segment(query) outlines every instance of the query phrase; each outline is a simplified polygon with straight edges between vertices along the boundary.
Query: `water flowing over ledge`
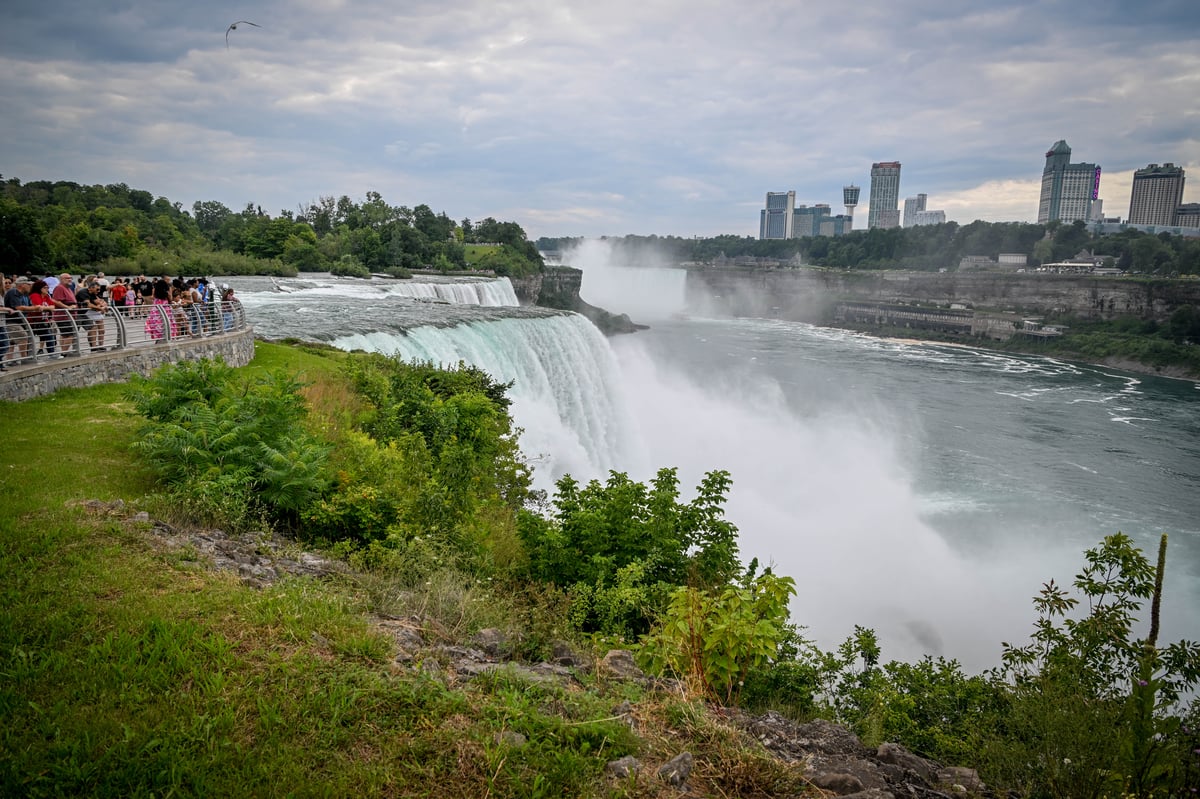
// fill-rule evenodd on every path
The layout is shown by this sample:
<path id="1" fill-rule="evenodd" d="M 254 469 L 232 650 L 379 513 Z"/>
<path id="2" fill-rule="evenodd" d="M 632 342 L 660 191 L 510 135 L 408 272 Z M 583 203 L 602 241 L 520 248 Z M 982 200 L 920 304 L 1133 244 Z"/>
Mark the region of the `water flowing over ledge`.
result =
<path id="1" fill-rule="evenodd" d="M 490 307 L 514 307 L 520 304 L 510 279 L 504 277 L 449 277 L 437 275 L 422 275 L 411 279 L 373 278 L 368 280 L 356 278 L 342 278 L 322 273 L 314 273 L 295 278 L 245 277 L 228 279 L 241 293 L 254 292 L 259 303 L 286 302 L 306 297 L 311 298 L 327 296 L 382 301 L 399 298 L 440 304 L 467 305 Z"/>
<path id="2" fill-rule="evenodd" d="M 550 488 L 554 479 L 565 473 L 596 476 L 629 463 L 639 445 L 627 421 L 628 413 L 615 358 L 604 336 L 589 322 L 577 314 L 557 314 L 538 318 L 511 318 L 475 321 L 449 328 L 426 326 L 399 333 L 377 331 L 340 336 L 331 343 L 342 349 L 361 349 L 447 365 L 463 362 L 483 368 L 499 380 L 512 381 L 513 418 L 522 429 L 521 446 L 535 465 L 535 481 L 539 488 Z"/>

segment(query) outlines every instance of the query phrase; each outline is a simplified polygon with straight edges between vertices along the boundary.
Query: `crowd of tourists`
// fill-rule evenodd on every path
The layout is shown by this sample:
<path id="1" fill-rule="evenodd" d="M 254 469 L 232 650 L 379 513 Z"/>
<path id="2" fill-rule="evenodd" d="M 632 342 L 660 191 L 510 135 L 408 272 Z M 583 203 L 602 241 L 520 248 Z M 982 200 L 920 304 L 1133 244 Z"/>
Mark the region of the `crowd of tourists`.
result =
<path id="1" fill-rule="evenodd" d="M 141 320 L 147 340 L 208 335 L 233 327 L 234 291 L 227 284 L 215 285 L 204 277 L 190 279 L 161 277 L 156 279 L 143 276 L 108 279 L 103 272 L 75 277 L 68 273 L 36 279 L 25 276 L 3 277 L 3 322 L 0 326 L 0 371 L 6 371 L 9 365 L 30 362 L 36 357 L 55 359 L 80 355 L 86 352 L 105 352 L 109 347 L 106 319 L 115 311 L 127 319 Z"/>

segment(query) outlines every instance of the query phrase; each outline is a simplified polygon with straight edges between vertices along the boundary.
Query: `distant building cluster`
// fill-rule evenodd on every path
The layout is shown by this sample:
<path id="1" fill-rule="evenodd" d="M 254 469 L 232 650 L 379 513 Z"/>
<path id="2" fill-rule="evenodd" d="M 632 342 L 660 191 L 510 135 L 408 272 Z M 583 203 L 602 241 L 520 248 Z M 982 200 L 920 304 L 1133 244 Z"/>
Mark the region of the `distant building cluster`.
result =
<path id="1" fill-rule="evenodd" d="M 1098 197 L 1102 167 L 1091 163 L 1070 163 L 1071 149 L 1065 140 L 1058 140 L 1046 154 L 1039 204 L 1038 223 L 1045 223 L 1057 220 L 1067 223 L 1083 220 L 1097 233 L 1113 233 L 1128 229 L 1136 229 L 1154 233 L 1164 232 L 1195 236 L 1200 228 L 1200 203 L 1182 203 L 1185 178 L 1184 169 L 1171 163 L 1149 165 L 1134 172 L 1128 216 L 1125 220 L 1104 217 L 1102 202 Z"/>
<path id="2" fill-rule="evenodd" d="M 922 193 L 912 197 L 906 198 L 904 204 L 903 227 L 908 228 L 917 226 L 943 224 L 946 220 L 945 212 L 941 210 L 927 210 L 927 195 Z"/>
<path id="3" fill-rule="evenodd" d="M 848 206 L 849 213 L 833 215 L 829 204 L 817 203 L 812 206 L 796 205 L 794 191 L 782 192 L 767 192 L 765 209 L 760 212 L 760 239 L 787 239 L 820 236 L 839 236 L 850 232 L 852 228 L 852 205 Z"/>
<path id="4" fill-rule="evenodd" d="M 853 230 L 853 215 L 860 198 L 860 188 L 852 184 L 843 188 L 844 213 L 834 215 L 829 204 L 796 205 L 794 192 L 767 192 L 765 207 L 760 213 L 760 239 L 785 239 L 805 237 L 846 235 Z M 868 228 L 895 228 L 901 226 L 901 213 L 899 203 L 900 162 L 881 162 L 872 164 L 868 218 Z M 907 227 L 944 223 L 945 211 L 926 209 L 927 194 L 921 194 L 904 200 L 903 226 Z"/>
<path id="5" fill-rule="evenodd" d="M 1039 198 L 1037 221 L 1040 225 L 1055 221 L 1064 223 L 1085 222 L 1095 234 L 1113 233 L 1131 229 L 1188 236 L 1200 236 L 1200 203 L 1183 203 L 1185 170 L 1171 163 L 1149 165 L 1134 172 L 1128 218 L 1106 218 L 1099 192 L 1102 170 L 1096 163 L 1071 161 L 1072 149 L 1065 140 L 1058 140 L 1046 153 Z M 797 205 L 794 191 L 766 193 L 766 204 L 760 215 L 760 240 L 843 235 L 853 231 L 853 214 L 860 198 L 860 188 L 852 185 L 843 187 L 844 214 L 833 215 L 829 204 Z M 902 213 L 900 205 L 900 185 L 901 163 L 897 161 L 876 162 L 871 166 L 867 229 L 883 229 L 943 224 L 947 219 L 944 211 L 927 209 L 928 196 L 922 193 L 904 199 Z"/>

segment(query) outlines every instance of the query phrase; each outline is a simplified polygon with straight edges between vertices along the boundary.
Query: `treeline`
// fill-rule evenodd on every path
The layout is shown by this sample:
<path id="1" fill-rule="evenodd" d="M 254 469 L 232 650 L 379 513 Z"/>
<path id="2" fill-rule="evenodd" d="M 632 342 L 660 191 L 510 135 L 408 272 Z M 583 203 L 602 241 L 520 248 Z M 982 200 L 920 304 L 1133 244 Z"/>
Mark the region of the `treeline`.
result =
<path id="1" fill-rule="evenodd" d="M 965 255 L 995 258 L 1001 253 L 1023 253 L 1033 266 L 1066 260 L 1083 250 L 1111 258 L 1112 265 L 1127 272 L 1163 276 L 1200 273 L 1200 237 L 1184 237 L 1167 233 L 1151 234 L 1133 230 L 1107 235 L 1093 235 L 1084 223 L 1060 224 L 996 223 L 976 221 L 966 225 L 950 222 L 938 225 L 857 231 L 847 236 L 768 240 L 728 235 L 705 238 L 634 236 L 606 239 L 622 259 L 634 264 L 652 265 L 662 260 L 711 262 L 723 256 L 730 259 L 745 256 L 787 261 L 798 257 L 806 265 L 848 269 L 875 269 L 954 270 Z M 543 238 L 536 242 L 543 251 L 566 250 L 581 240 L 577 238 Z"/>
<path id="2" fill-rule="evenodd" d="M 36 181 L 24 184 L 17 178 L 0 181 L 0 266 L 7 272 L 104 271 L 110 274 L 294 274 L 308 270 L 360 276 L 381 272 L 405 277 L 411 269 L 486 270 L 513 277 L 541 270 L 542 260 L 520 225 L 488 218 L 474 224 L 469 218 L 457 222 L 423 204 L 412 208 L 389 205 L 378 192 L 368 192 L 362 203 L 343 197 L 321 197 L 295 212 L 285 210 L 273 217 L 251 202 L 237 212 L 216 201 L 195 202 L 190 212 L 179 203 L 121 184 L 87 186 L 67 181 Z"/>

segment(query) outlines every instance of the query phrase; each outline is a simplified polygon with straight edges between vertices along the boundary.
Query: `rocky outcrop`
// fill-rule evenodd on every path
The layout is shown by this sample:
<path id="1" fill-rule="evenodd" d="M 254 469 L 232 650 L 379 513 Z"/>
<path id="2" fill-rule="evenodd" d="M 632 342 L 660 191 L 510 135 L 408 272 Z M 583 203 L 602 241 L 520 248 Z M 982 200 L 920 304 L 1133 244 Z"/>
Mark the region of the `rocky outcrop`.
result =
<path id="1" fill-rule="evenodd" d="M 635 323 L 625 314 L 614 314 L 585 302 L 581 299 L 582 270 L 564 266 L 547 266 L 541 274 L 511 279 L 517 297 L 522 303 L 548 308 L 577 312 L 589 319 L 607 336 L 649 329 L 645 326 Z"/>
<path id="2" fill-rule="evenodd" d="M 842 797 L 886 799 L 904 797 L 934 798 L 988 796 L 987 789 L 973 769 L 947 767 L 917 755 L 895 743 L 885 743 L 874 750 L 867 747 L 851 732 L 842 726 L 822 720 L 802 724 L 791 721 L 773 711 L 759 716 L 734 715 L 734 721 L 756 739 L 770 753 L 783 761 L 804 763 L 807 771 L 807 779 L 816 787 Z"/>
<path id="3" fill-rule="evenodd" d="M 219 529 L 193 528 L 178 528 L 162 520 L 153 519 L 144 511 L 129 514 L 124 502 L 119 499 L 110 502 L 91 500 L 81 503 L 89 514 L 120 518 L 133 525 L 144 525 L 155 538 L 159 545 L 175 554 L 177 566 L 211 569 L 233 573 L 246 585 L 257 588 L 273 584 L 286 576 L 322 578 L 347 571 L 344 564 L 298 548 L 295 543 L 276 536 L 248 535 L 233 535 Z"/>

